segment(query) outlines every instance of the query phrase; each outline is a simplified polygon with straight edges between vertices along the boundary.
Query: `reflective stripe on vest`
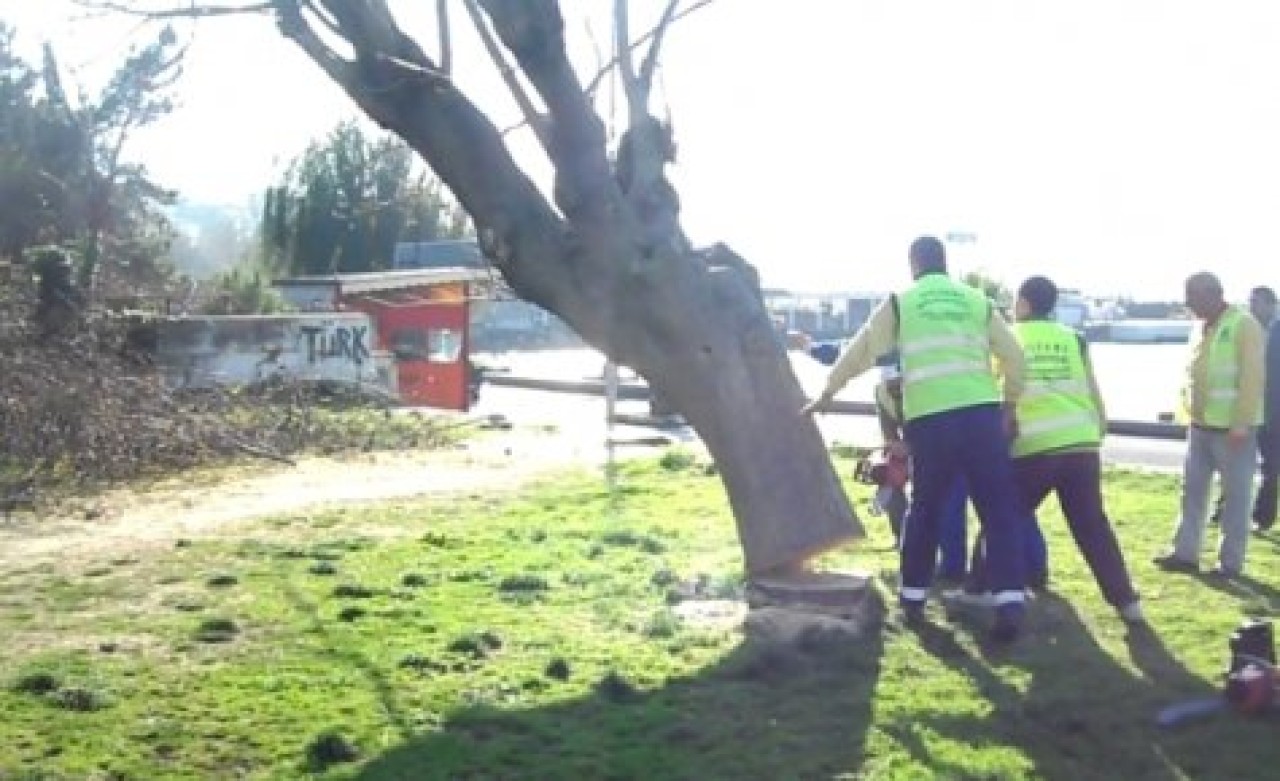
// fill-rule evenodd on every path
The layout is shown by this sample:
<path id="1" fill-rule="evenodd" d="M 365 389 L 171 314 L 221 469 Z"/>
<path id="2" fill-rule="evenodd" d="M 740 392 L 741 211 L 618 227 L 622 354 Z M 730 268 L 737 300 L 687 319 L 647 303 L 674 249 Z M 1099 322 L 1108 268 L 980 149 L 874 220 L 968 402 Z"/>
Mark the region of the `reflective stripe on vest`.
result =
<path id="1" fill-rule="evenodd" d="M 900 355 L 915 354 L 944 347 L 954 347 L 984 349 L 988 346 L 984 331 L 984 336 L 978 337 L 969 334 L 928 337 L 923 337 L 913 342 L 909 345 L 903 345 L 900 350 Z"/>
<path id="2" fill-rule="evenodd" d="M 1200 423 L 1210 428 L 1229 428 L 1232 424 L 1238 392 L 1239 368 L 1238 333 L 1245 314 L 1239 307 L 1229 306 L 1222 314 L 1212 334 L 1205 337 L 1212 340 L 1208 346 L 1205 370 L 1206 387 L 1204 391 L 1204 406 Z M 1189 385 L 1184 390 L 1184 404 L 1191 410 L 1192 389 Z M 1253 424 L 1261 424 L 1261 410 Z"/>
<path id="3" fill-rule="evenodd" d="M 1020 438 L 1032 438 L 1038 435 L 1072 429 L 1078 429 L 1089 432 L 1094 440 L 1068 444 L 1097 444 L 1096 432 L 1098 427 L 1098 417 L 1096 413 L 1083 411 L 1060 414 L 1056 416 L 1037 419 L 1025 424 L 1019 421 L 1018 426 Z"/>
<path id="4" fill-rule="evenodd" d="M 1018 433 L 1013 445 L 1013 456 L 1020 457 L 1071 447 L 1096 447 L 1101 440 L 1099 414 L 1092 396 L 1078 334 L 1054 321 L 1028 321 L 1016 324 L 1013 329 L 1023 349 L 1027 364 L 1027 386 L 1017 405 Z"/>
<path id="5" fill-rule="evenodd" d="M 904 371 L 903 377 L 905 382 L 915 382 L 949 376 L 969 374 L 986 370 L 987 366 L 984 362 L 971 360 L 957 360 L 920 367 L 916 367 Z"/>
<path id="6" fill-rule="evenodd" d="M 1030 399 L 1053 394 L 1091 394 L 1091 389 L 1086 380 L 1076 380 L 1046 380 L 1042 381 L 1028 380 L 1022 396 L 1023 399 Z"/>
<path id="7" fill-rule="evenodd" d="M 904 417 L 909 420 L 936 413 L 989 403 L 998 403 L 1000 396 L 992 369 L 988 331 L 992 305 L 981 291 L 952 280 L 944 274 L 931 273 L 921 276 L 914 286 L 899 297 L 899 348 L 902 364 Z"/>

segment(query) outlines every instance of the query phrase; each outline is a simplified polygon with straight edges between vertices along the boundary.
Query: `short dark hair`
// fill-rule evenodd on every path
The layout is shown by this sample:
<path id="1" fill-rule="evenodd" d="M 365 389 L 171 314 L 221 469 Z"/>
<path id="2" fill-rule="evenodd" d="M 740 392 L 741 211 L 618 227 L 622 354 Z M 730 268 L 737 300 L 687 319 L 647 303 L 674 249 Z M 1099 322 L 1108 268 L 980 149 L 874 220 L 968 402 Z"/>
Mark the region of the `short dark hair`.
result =
<path id="1" fill-rule="evenodd" d="M 1026 301 L 1030 308 L 1032 315 L 1039 317 L 1047 317 L 1053 311 L 1058 299 L 1058 288 L 1051 280 L 1043 276 L 1032 276 L 1024 281 L 1018 291 L 1018 297 Z"/>
<path id="2" fill-rule="evenodd" d="M 1277 296 L 1275 291 L 1269 286 L 1259 286 L 1252 289 L 1250 295 L 1251 298 L 1257 297 L 1273 305 L 1277 303 Z"/>
<path id="3" fill-rule="evenodd" d="M 1211 296 L 1216 299 L 1221 299 L 1224 294 L 1224 289 L 1218 277 L 1211 272 L 1202 271 L 1190 275 L 1185 282 L 1188 292 L 1194 291 Z"/>
<path id="4" fill-rule="evenodd" d="M 945 248 L 940 240 L 932 236 L 921 236 L 913 241 L 909 249 L 909 260 L 914 263 L 919 272 L 947 272 Z"/>

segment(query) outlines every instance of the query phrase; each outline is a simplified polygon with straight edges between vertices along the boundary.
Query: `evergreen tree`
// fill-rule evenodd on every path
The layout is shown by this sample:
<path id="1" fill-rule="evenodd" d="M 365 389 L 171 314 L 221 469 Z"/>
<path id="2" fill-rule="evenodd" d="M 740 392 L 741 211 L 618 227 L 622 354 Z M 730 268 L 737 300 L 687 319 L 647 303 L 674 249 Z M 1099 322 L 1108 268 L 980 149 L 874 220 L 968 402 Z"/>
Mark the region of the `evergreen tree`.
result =
<path id="1" fill-rule="evenodd" d="M 384 270 L 391 267 L 396 242 L 465 237 L 470 227 L 461 210 L 445 197 L 439 182 L 418 167 L 411 147 L 394 137 L 370 139 L 353 120 L 338 125 L 323 141 L 313 143 L 288 169 L 281 183 L 265 192 L 262 220 L 262 235 L 265 253 L 272 266 L 290 274 L 319 274 Z"/>

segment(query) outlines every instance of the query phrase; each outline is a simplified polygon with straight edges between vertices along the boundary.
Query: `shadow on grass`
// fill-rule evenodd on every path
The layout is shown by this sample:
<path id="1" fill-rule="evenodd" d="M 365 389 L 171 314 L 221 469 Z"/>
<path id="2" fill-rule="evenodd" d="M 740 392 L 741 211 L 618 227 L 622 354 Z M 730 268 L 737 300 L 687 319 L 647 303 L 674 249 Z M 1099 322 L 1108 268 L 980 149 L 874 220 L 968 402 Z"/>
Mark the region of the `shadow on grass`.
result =
<path id="1" fill-rule="evenodd" d="M 883 643 L 878 616 L 875 625 L 858 639 L 814 637 L 791 646 L 745 641 L 713 666 L 686 677 L 671 679 L 658 689 L 638 691 L 615 678 L 597 684 L 592 695 L 525 710 L 478 706 L 461 708 L 450 714 L 437 732 L 417 736 L 373 759 L 355 776 L 358 780 L 566 778 L 580 779 L 828 778 L 860 767 L 881 663 Z"/>
<path id="2" fill-rule="evenodd" d="M 333 660 L 362 673 L 397 731 L 397 744 L 339 777 L 359 780 L 570 778 L 611 779 L 752 779 L 860 777 L 879 768 L 868 761 L 868 737 L 872 730 L 894 742 L 911 764 L 893 766 L 955 779 L 1025 777 L 1003 769 L 984 775 L 972 760 L 943 746 L 1006 747 L 1024 757 L 1027 778 L 1051 779 L 1202 780 L 1271 777 L 1266 770 L 1280 760 L 1274 741 L 1275 721 L 1248 721 L 1227 712 L 1168 729 L 1156 727 L 1155 713 L 1172 703 L 1215 695 L 1219 684 L 1193 674 L 1149 627 L 1089 627 L 1070 603 L 1049 592 L 1034 601 L 1026 636 L 1011 647 L 975 646 L 964 634 L 985 628 L 988 616 L 957 611 L 946 626 L 928 624 L 913 631 L 921 648 L 972 683 L 980 707 L 961 715 L 943 702 L 895 717 L 875 712 L 887 627 L 882 623 L 857 640 L 814 637 L 793 647 L 744 642 L 711 666 L 652 689 L 636 690 L 621 677 L 595 682 L 592 694 L 534 707 L 461 706 L 447 714 L 438 728 L 427 733 L 410 724 L 391 684 L 369 659 L 333 648 Z M 312 631 L 327 638 L 324 620 L 304 597 L 290 593 L 294 606 L 312 617 Z M 1094 633 L 1125 631 L 1119 656 L 1102 648 Z M 906 685 L 886 671 L 891 688 Z"/>
<path id="3" fill-rule="evenodd" d="M 1159 709 L 1179 701 L 1216 695 L 1218 685 L 1195 675 L 1170 653 L 1156 631 L 1145 626 L 1127 628 L 1125 642 L 1132 668 L 1104 650 L 1070 604 L 1051 592 L 1035 600 L 1026 635 L 1012 647 L 983 646 L 977 654 L 960 642 L 952 629 L 930 625 L 918 629 L 919 643 L 942 662 L 965 675 L 992 706 L 990 714 L 980 717 L 934 716 L 924 714 L 910 724 L 885 725 L 885 730 L 910 752 L 917 763 L 934 768 L 940 777 L 972 778 L 972 769 L 947 767 L 945 759 L 930 755 L 920 735 L 933 731 L 969 745 L 988 745 L 996 735 L 1009 745 L 1018 747 L 1034 766 L 1033 777 L 1047 779 L 1110 778 L 1132 780 L 1255 778 L 1278 759 L 1266 724 L 1245 722 L 1228 712 L 1170 729 L 1156 726 L 1155 717 Z M 995 672 L 1001 666 L 1016 666 L 1028 676 L 1024 688 Z"/>
<path id="4" fill-rule="evenodd" d="M 1246 574 L 1230 577 L 1216 576 L 1210 573 L 1197 573 L 1190 576 L 1207 586 L 1244 602 L 1247 612 L 1253 611 L 1263 615 L 1272 615 L 1280 610 L 1280 590 L 1258 580 Z"/>

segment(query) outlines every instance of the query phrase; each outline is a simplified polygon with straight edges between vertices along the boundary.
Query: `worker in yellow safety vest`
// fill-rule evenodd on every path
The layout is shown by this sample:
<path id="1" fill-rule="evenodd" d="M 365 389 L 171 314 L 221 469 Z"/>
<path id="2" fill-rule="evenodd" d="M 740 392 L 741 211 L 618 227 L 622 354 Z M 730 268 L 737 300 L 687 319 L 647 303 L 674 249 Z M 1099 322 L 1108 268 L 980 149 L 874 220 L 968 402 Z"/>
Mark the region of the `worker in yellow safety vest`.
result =
<path id="1" fill-rule="evenodd" d="M 1250 511 L 1258 462 L 1257 430 L 1262 421 L 1264 378 L 1264 338 L 1261 325 L 1247 311 L 1226 302 L 1221 282 L 1211 273 L 1201 272 L 1188 277 L 1185 287 L 1187 306 L 1204 324 L 1192 334 L 1186 378 L 1181 397 L 1181 409 L 1188 428 L 1180 513 L 1170 551 L 1154 559 L 1156 564 L 1167 571 L 1197 572 L 1208 511 L 1210 485 L 1216 472 L 1221 481 L 1222 508 L 1219 520 L 1222 534 L 1213 575 L 1221 577 L 1239 577 L 1243 572 L 1250 531 Z"/>
<path id="2" fill-rule="evenodd" d="M 1108 603 L 1129 623 L 1144 622 L 1141 603 L 1131 581 L 1124 556 L 1104 507 L 1101 489 L 1100 447 L 1106 427 L 1105 407 L 1082 334 L 1053 320 L 1058 297 L 1058 287 L 1045 276 L 1032 276 L 1018 288 L 1013 329 L 1027 361 L 1026 385 L 1015 409 L 1015 434 L 1012 446 L 1015 477 L 1027 508 L 1035 512 L 1050 493 L 1055 494 L 1077 545 Z"/>
<path id="3" fill-rule="evenodd" d="M 907 253 L 914 284 L 903 293 L 886 299 L 848 344 L 833 368 L 821 396 L 803 408 L 807 414 L 824 409 L 847 382 L 871 368 L 879 356 L 897 349 L 901 357 L 905 444 L 913 463 L 911 499 L 902 530 L 899 602 L 905 622 L 912 626 L 925 620 L 924 607 L 932 584 L 943 508 L 959 477 L 966 480 L 988 541 L 987 563 L 995 608 L 991 638 L 1005 642 L 1018 636 L 1024 614 L 1024 573 L 1021 524 L 1024 518 L 1013 477 L 1005 425 L 1022 389 L 1024 366 L 1023 354 L 1007 324 L 983 292 L 948 277 L 944 244 L 932 236 L 916 238 Z M 1004 379 L 1003 391 L 993 366 L 993 355 Z"/>

